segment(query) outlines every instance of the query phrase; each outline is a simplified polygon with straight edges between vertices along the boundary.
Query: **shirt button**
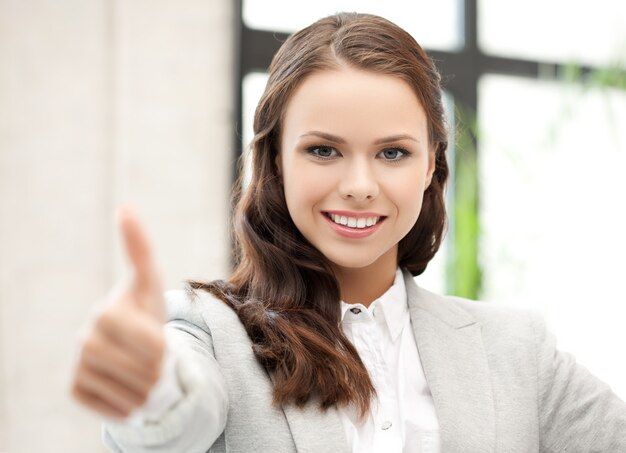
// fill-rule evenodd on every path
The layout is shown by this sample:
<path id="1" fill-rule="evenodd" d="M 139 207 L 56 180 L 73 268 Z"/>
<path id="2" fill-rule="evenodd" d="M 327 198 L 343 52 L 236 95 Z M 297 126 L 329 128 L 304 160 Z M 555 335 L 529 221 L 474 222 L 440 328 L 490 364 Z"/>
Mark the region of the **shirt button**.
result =
<path id="1" fill-rule="evenodd" d="M 354 314 L 359 314 L 361 311 L 362 310 L 356 307 L 353 308 L 351 308 L 350 311 Z"/>
<path id="2" fill-rule="evenodd" d="M 386 421 L 381 425 L 382 430 L 386 430 L 390 428 L 392 426 L 392 422 L 390 421 Z"/>

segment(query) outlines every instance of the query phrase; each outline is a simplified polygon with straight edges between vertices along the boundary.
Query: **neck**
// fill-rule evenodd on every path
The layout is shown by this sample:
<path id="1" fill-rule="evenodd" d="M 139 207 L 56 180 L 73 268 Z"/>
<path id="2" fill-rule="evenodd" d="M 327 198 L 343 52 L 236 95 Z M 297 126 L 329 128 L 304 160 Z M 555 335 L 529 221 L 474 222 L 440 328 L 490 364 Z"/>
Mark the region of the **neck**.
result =
<path id="1" fill-rule="evenodd" d="M 394 281 L 397 267 L 396 262 L 396 253 L 386 253 L 375 262 L 365 267 L 359 268 L 347 268 L 337 266 L 335 269 L 340 288 L 341 295 L 341 299 L 348 304 L 360 303 L 367 307 L 374 301 L 384 294 L 392 285 Z"/>

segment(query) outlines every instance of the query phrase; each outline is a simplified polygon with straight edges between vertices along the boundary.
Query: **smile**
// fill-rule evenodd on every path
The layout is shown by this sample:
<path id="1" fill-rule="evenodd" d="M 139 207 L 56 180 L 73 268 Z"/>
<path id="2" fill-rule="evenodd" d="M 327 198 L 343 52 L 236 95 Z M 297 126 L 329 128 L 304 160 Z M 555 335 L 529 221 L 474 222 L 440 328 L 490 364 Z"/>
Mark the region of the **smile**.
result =
<path id="1" fill-rule="evenodd" d="M 327 212 L 322 212 L 324 218 L 333 231 L 341 236 L 352 239 L 362 239 L 373 235 L 381 226 L 386 218 L 386 216 L 374 215 L 370 213 L 365 213 L 360 217 L 355 217 L 341 214 L 349 214 L 345 211 L 338 214 Z"/>
<path id="2" fill-rule="evenodd" d="M 381 218 L 380 216 L 372 217 L 362 217 L 358 218 L 354 217 L 342 216 L 331 213 L 325 213 L 331 220 L 337 224 L 359 229 L 370 227 L 378 223 Z"/>

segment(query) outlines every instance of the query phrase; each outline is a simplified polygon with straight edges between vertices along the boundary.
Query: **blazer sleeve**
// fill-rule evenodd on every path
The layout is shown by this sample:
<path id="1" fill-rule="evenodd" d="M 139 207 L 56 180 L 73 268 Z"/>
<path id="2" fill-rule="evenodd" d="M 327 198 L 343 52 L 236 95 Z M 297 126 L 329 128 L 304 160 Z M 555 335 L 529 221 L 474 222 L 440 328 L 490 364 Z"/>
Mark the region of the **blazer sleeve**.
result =
<path id="1" fill-rule="evenodd" d="M 538 313 L 531 313 L 535 332 L 537 356 L 539 427 L 541 435 L 540 451 L 553 453 L 572 452 L 626 452 L 626 404 L 614 394 L 609 386 L 594 376 L 584 367 L 576 363 L 575 358 L 570 354 L 556 350 L 556 339 L 547 329 L 544 319 Z"/>
<path id="2" fill-rule="evenodd" d="M 211 333 L 200 315 L 200 310 L 191 303 L 183 291 L 166 292 L 170 321 L 164 326 L 167 342 L 175 356 L 177 377 L 184 394 L 182 399 L 165 412 L 160 420 L 147 422 L 139 426 L 135 424 L 110 420 L 105 421 L 102 426 L 102 441 L 112 452 L 137 453 L 159 453 L 188 451 L 207 452 L 225 428 L 229 404 L 226 384 L 214 355 Z"/>

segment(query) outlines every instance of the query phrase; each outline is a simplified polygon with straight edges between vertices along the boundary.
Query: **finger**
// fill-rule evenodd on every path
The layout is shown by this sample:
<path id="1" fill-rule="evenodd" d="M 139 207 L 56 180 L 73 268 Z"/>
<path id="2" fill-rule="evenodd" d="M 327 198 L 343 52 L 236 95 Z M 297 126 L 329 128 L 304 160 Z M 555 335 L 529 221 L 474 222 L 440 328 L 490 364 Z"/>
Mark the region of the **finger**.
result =
<path id="1" fill-rule="evenodd" d="M 97 321 L 97 330 L 125 350 L 132 356 L 134 360 L 138 361 L 140 366 L 150 365 L 161 361 L 165 347 L 162 326 L 154 322 L 151 318 L 140 315 L 139 311 L 136 312 L 125 310 L 123 316 L 110 311 L 99 317 Z"/>
<path id="2" fill-rule="evenodd" d="M 159 293 L 160 289 L 157 283 L 156 268 L 153 262 L 151 246 L 146 233 L 137 216 L 133 209 L 127 206 L 122 206 L 117 211 L 116 215 L 118 224 L 123 241 L 126 254 L 133 268 L 133 288 L 141 295 L 150 295 Z"/>
<path id="3" fill-rule="evenodd" d="M 94 394 L 78 388 L 74 388 L 72 392 L 74 399 L 90 409 L 104 416 L 120 420 L 126 418 L 130 413 L 121 411 L 104 401 Z"/>
<path id="4" fill-rule="evenodd" d="M 135 393 L 109 377 L 101 374 L 87 366 L 82 366 L 78 372 L 77 382 L 76 385 L 77 389 L 95 395 L 121 413 L 127 414 L 144 403 L 147 400 L 142 396 Z"/>
<path id="5" fill-rule="evenodd" d="M 132 390 L 141 395 L 146 394 L 158 379 L 159 370 L 158 366 L 147 367 L 143 366 L 124 350 L 118 347 L 117 345 L 99 338 L 97 333 L 96 338 L 90 342 L 91 348 L 86 348 L 82 357 L 83 363 L 97 371 L 108 376 L 113 379 L 118 381 Z"/>

